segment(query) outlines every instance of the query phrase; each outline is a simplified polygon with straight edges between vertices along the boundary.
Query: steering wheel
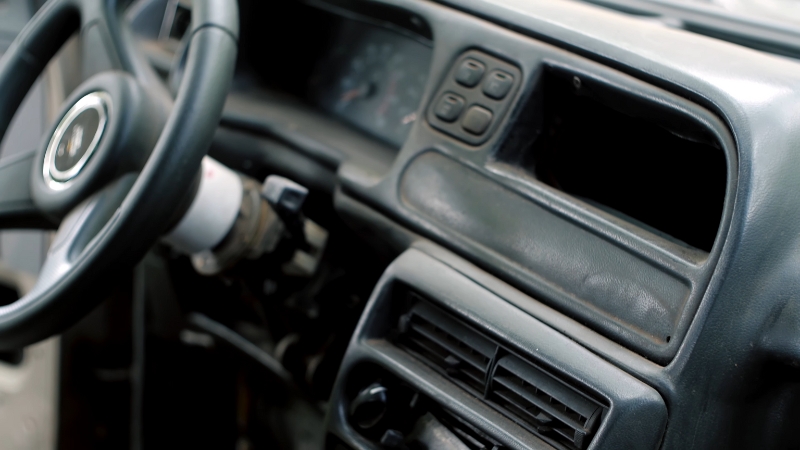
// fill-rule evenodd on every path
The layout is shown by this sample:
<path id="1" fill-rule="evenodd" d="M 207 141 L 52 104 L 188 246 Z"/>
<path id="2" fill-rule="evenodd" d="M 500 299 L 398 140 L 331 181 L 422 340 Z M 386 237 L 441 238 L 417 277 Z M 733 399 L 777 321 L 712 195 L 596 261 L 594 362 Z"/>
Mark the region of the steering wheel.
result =
<path id="1" fill-rule="evenodd" d="M 0 228 L 36 227 L 49 223 L 58 228 L 34 288 L 16 302 L 0 307 L 0 349 L 20 348 L 62 331 L 89 312 L 103 298 L 102 294 L 140 259 L 187 207 L 197 182 L 202 158 L 207 152 L 222 111 L 235 66 L 238 37 L 238 8 L 235 0 L 194 0 L 189 38 L 189 48 L 181 83 L 175 101 L 138 51 L 123 18 L 122 0 L 50 0 L 37 12 L 0 60 L 0 138 L 4 135 L 13 116 L 45 65 L 75 31 L 83 37 L 100 38 L 115 68 L 92 76 L 67 97 L 59 115 L 36 150 L 10 158 L 0 163 Z M 81 55 L 83 59 L 93 58 L 89 51 Z"/>

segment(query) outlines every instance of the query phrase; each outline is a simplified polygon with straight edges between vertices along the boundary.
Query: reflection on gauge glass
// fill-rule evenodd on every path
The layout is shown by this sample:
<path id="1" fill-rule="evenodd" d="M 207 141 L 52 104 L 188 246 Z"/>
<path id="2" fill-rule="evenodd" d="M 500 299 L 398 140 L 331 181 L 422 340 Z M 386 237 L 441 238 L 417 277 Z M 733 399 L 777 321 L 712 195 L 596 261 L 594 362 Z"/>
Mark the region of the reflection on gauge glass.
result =
<path id="1" fill-rule="evenodd" d="M 375 26 L 353 21 L 343 21 L 329 53 L 320 62 L 312 79 L 310 88 L 312 99 L 326 111 L 399 148 L 406 139 L 413 123 L 417 120 L 417 112 L 427 80 L 431 56 L 431 48 L 409 37 Z"/>

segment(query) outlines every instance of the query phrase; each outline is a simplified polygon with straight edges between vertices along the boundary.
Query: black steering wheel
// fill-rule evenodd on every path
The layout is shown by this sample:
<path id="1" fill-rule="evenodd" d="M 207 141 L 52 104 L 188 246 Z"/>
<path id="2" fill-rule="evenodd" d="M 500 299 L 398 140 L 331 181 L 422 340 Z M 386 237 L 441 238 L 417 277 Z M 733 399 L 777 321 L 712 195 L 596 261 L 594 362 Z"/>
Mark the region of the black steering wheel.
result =
<path id="1" fill-rule="evenodd" d="M 0 138 L 4 135 L 14 114 L 48 62 L 72 34 L 98 37 L 113 61 L 114 69 L 94 75 L 72 92 L 37 150 L 6 159 L 0 166 L 0 228 L 18 228 L 52 224 L 58 228 L 35 287 L 17 302 L 0 307 L 0 349 L 19 348 L 58 333 L 82 317 L 99 302 L 109 285 L 129 270 L 179 217 L 189 200 L 198 177 L 201 160 L 207 152 L 222 111 L 235 66 L 238 36 L 238 8 L 235 0 L 194 0 L 188 57 L 175 100 L 136 49 L 136 45 L 123 19 L 122 0 L 50 0 L 38 11 L 0 60 Z M 85 51 L 82 58 L 93 57 Z"/>

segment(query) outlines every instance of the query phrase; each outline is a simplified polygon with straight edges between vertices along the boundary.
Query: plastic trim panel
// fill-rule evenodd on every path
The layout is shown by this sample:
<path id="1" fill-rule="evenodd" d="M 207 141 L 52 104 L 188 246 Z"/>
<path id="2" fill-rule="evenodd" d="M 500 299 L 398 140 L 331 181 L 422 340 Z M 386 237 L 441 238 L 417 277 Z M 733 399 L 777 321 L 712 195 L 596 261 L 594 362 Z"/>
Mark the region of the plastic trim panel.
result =
<path id="1" fill-rule="evenodd" d="M 513 306 L 452 268 L 418 249 L 410 249 L 401 255 L 387 270 L 376 287 L 357 328 L 346 355 L 335 386 L 328 420 L 330 431 L 359 448 L 367 444 L 347 425 L 343 395 L 344 384 L 350 369 L 359 362 L 372 361 L 386 368 L 493 435 L 513 448 L 541 448 L 536 440 L 523 439 L 530 435 L 482 404 L 469 395 L 452 385 L 409 355 L 390 344 L 384 338 L 391 327 L 392 287 L 397 281 L 409 285 L 466 321 L 511 345 L 522 354 L 544 364 L 581 387 L 605 399 L 610 406 L 609 412 L 591 445 L 591 449 L 656 448 L 666 427 L 667 411 L 662 398 L 655 390 L 618 369 L 569 339 Z"/>

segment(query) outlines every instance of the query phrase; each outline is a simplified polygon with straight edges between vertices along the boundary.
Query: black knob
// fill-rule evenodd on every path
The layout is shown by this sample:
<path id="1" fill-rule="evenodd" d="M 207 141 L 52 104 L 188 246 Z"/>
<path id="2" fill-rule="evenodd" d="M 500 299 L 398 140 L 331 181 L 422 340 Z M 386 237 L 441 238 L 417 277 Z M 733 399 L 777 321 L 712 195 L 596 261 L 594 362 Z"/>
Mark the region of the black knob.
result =
<path id="1" fill-rule="evenodd" d="M 385 415 L 387 411 L 387 388 L 379 383 L 375 382 L 360 391 L 351 404 L 349 409 L 349 413 L 352 423 L 363 430 L 367 430 L 377 425 Z"/>
<path id="2" fill-rule="evenodd" d="M 308 194 L 308 189 L 289 179 L 275 175 L 270 175 L 265 179 L 262 189 L 262 195 L 268 202 L 271 206 L 279 212 L 286 212 L 294 214 L 300 213 L 303 204 Z"/>
<path id="3" fill-rule="evenodd" d="M 269 204 L 283 222 L 289 234 L 299 247 L 304 250 L 308 248 L 304 227 L 304 217 L 302 213 L 302 207 L 308 194 L 308 189 L 301 185 L 293 181 L 283 177 L 275 175 L 271 175 L 266 178 L 262 187 L 261 195 Z"/>

